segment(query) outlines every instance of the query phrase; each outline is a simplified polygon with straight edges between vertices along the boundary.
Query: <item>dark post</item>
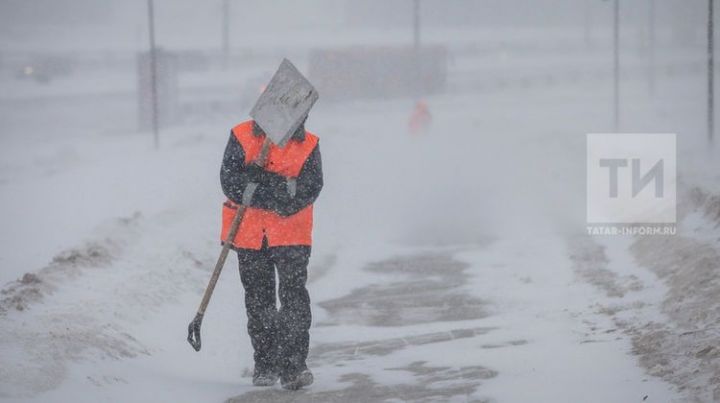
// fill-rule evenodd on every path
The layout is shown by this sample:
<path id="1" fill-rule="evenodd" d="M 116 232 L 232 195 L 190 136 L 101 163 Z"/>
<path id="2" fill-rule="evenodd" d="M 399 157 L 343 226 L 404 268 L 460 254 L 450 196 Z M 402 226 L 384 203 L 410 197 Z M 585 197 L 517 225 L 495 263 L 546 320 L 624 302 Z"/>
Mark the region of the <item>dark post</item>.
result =
<path id="1" fill-rule="evenodd" d="M 654 97 L 655 93 L 655 80 L 656 82 L 655 57 L 656 36 L 655 27 L 655 0 L 648 0 L 648 84 L 649 94 Z"/>
<path id="2" fill-rule="evenodd" d="M 592 17 L 591 0 L 584 0 L 584 25 L 583 27 L 584 41 L 587 48 L 592 48 Z"/>
<path id="3" fill-rule="evenodd" d="M 620 97 L 619 93 L 620 65 L 619 44 L 620 40 L 619 36 L 620 10 L 619 0 L 614 0 L 613 44 L 614 54 L 614 129 L 617 133 L 620 129 Z"/>
<path id="4" fill-rule="evenodd" d="M 707 128 L 708 142 L 712 145 L 714 138 L 714 0 L 708 0 L 708 47 L 707 51 L 708 65 L 708 93 Z"/>
<path id="5" fill-rule="evenodd" d="M 154 7 L 153 0 L 148 0 L 149 37 L 150 49 L 150 75 L 151 87 L 152 109 L 152 123 L 155 149 L 159 149 L 159 135 L 158 112 L 158 102 L 157 79 L 157 54 L 155 42 L 154 21 Z"/>
<path id="6" fill-rule="evenodd" d="M 414 84 L 416 98 L 420 99 L 424 91 L 424 84 L 421 77 L 422 75 L 421 60 L 420 25 L 421 21 L 420 12 L 420 0 L 413 0 L 413 58 L 412 65 L 413 63 L 415 86 Z"/>
<path id="7" fill-rule="evenodd" d="M 223 67 L 227 69 L 229 58 L 229 15 L 230 7 L 229 0 L 223 0 L 222 13 L 222 41 L 223 63 Z"/>
<path id="8" fill-rule="evenodd" d="M 420 0 L 413 0 L 414 5 L 413 10 L 413 33 L 414 45 L 416 52 L 420 46 Z"/>

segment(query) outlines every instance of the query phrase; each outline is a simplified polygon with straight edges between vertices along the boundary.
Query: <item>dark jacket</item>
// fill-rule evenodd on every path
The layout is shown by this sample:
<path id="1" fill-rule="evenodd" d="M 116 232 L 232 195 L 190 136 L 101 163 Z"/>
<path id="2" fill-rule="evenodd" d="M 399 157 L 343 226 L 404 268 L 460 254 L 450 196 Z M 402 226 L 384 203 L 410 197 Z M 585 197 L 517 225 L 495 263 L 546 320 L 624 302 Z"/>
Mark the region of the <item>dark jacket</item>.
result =
<path id="1" fill-rule="evenodd" d="M 243 192 L 248 183 L 253 179 L 257 181 L 258 185 L 250 203 L 251 207 L 273 211 L 282 216 L 288 216 L 296 213 L 314 202 L 319 194 L 323 186 L 323 179 L 319 143 L 313 150 L 305 162 L 296 181 L 295 195 L 291 196 L 288 186 L 287 177 L 263 170 L 261 175 L 251 177 L 251 171 L 245 164 L 245 152 L 231 131 L 225 151 L 220 174 L 221 185 L 224 193 L 230 200 L 237 204 L 241 204 Z M 305 137 L 304 124 L 293 135 L 291 141 L 304 141 Z M 253 125 L 253 134 L 260 137 L 264 134 L 257 124 Z"/>

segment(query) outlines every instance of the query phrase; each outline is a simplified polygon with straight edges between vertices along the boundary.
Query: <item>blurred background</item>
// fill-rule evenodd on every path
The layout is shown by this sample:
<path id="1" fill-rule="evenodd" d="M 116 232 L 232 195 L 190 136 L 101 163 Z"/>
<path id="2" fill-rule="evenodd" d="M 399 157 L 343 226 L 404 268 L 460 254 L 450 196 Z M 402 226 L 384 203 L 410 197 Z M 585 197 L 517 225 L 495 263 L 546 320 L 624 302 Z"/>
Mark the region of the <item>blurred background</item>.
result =
<path id="1" fill-rule="evenodd" d="M 302 3 L 229 0 L 204 2 L 155 0 L 155 40 L 158 48 L 160 93 L 163 125 L 172 126 L 224 118 L 237 119 L 237 113 L 243 114 L 274 70 L 278 57 L 287 56 L 312 76 L 325 91 L 326 106 L 332 98 L 386 98 L 428 93 L 477 93 L 505 88 L 552 85 L 554 80 L 607 80 L 613 75 L 613 0 L 522 0 L 378 1 L 310 0 Z M 3 75 L 3 140 L 15 133 L 19 124 L 27 131 L 40 121 L 8 108 L 31 99 L 41 100 L 46 114 L 62 112 L 64 127 L 129 130 L 144 126 L 138 110 L 146 85 L 142 58 L 149 48 L 148 3 L 139 1 L 106 4 L 87 0 L 4 0 L 1 7 L 0 65 Z M 645 0 L 620 4 L 620 40 L 623 78 L 647 81 L 648 95 L 663 96 L 662 85 L 669 76 L 696 76 L 700 82 L 705 76 L 707 5 L 705 1 Z M 405 53 L 417 43 L 425 49 L 425 80 L 409 79 L 409 83 L 397 83 L 411 67 Z M 104 116 L 103 122 L 88 123 L 87 113 Z M 364 91 L 350 89 L 353 79 Z M 396 82 L 392 89 L 378 82 Z"/>
<path id="2" fill-rule="evenodd" d="M 2 233 L 6 246 L 25 241 L 34 227 L 13 221 L 35 199 L 39 210 L 48 197 L 67 197 L 67 208 L 86 214 L 97 209 L 74 201 L 65 185 L 53 192 L 22 176 L 37 170 L 57 175 L 68 169 L 87 169 L 84 159 L 110 160 L 108 147 L 127 147 L 122 163 L 133 162 L 143 177 L 136 182 L 148 182 L 141 156 L 157 162 L 171 151 L 153 156 L 145 151 L 184 141 L 187 136 L 209 136 L 214 165 L 222 150 L 223 137 L 233 125 L 242 121 L 283 57 L 291 59 L 317 86 L 322 96 L 308 124 L 331 145 L 329 202 L 333 207 L 326 230 L 341 238 L 363 233 L 341 229 L 372 222 L 372 234 L 390 230 L 392 239 L 428 232 L 450 238 L 501 220 L 504 228 L 552 215 L 580 226 L 584 209 L 582 176 L 583 134 L 593 131 L 676 132 L 681 136 L 680 147 L 702 153 L 710 143 L 708 97 L 708 2 L 699 0 L 651 0 L 624 2 L 596 0 L 419 0 L 368 1 L 314 0 L 301 2 L 224 0 L 210 2 L 155 0 L 153 6 L 158 131 L 153 128 L 149 1 L 103 3 L 87 0 L 4 0 L 0 17 L 0 138 L 1 146 L 0 184 L 37 187 L 3 190 L 5 221 L 18 226 Z M 124 203 L 96 187 L 107 181 L 92 178 L 94 185 L 77 188 L 92 195 L 84 201 L 115 206 L 125 215 L 137 209 L 140 199 Z M 88 230 L 97 220 L 70 218 L 54 227 Z M 539 188 L 534 175 L 555 179 Z M 454 214 L 426 215 L 440 206 Z M 681 169 L 688 169 L 693 157 L 681 162 Z M 146 191 L 161 199 L 156 186 Z M 84 176 L 66 176 L 71 184 Z M 568 143 L 581 148 L 568 153 Z M 558 211 L 558 200 L 569 200 Z"/>

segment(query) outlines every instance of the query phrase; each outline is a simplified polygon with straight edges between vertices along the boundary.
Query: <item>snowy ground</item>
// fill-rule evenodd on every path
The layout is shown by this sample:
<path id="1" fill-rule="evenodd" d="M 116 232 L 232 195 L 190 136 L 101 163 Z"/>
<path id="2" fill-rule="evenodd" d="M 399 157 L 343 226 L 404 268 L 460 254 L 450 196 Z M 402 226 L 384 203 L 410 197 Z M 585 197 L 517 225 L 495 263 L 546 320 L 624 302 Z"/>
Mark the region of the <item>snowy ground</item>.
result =
<path id="1" fill-rule="evenodd" d="M 584 133 L 609 131 L 610 82 L 600 78 L 486 92 L 439 95 L 428 99 L 434 119 L 433 131 L 422 138 L 409 138 L 404 129 L 412 104 L 409 100 L 319 105 L 308 126 L 321 136 L 326 187 L 317 204 L 315 238 L 309 285 L 314 309 L 310 363 L 317 381 L 310 389 L 295 393 L 250 387 L 252 361 L 236 259 L 229 258 L 203 325 L 203 350 L 196 354 L 185 341 L 187 323 L 193 316 L 217 254 L 221 194 L 217 180 L 221 154 L 234 118 L 225 116 L 212 122 L 164 130 L 161 151 L 152 151 L 148 133 L 134 133 L 132 95 L 112 94 L 96 106 L 90 98 L 71 96 L 35 103 L 28 100 L 0 99 L 0 207 L 0 281 L 4 284 L 0 302 L 0 397 L 8 401 L 260 401 L 332 401 L 671 402 L 712 396 L 710 386 L 679 390 L 675 377 L 649 369 L 640 350 L 643 330 L 629 331 L 626 323 L 671 323 L 664 305 L 669 285 L 637 262 L 632 238 L 588 238 L 584 234 Z M 627 81 L 623 98 L 627 131 L 676 131 L 681 155 L 693 157 L 682 167 L 705 188 L 718 189 L 716 176 L 708 173 L 701 150 L 702 79 L 692 73 L 668 78 L 653 102 L 648 99 L 643 81 Z M 692 232 L 717 249 L 717 227 L 708 216 L 694 214 Z"/>

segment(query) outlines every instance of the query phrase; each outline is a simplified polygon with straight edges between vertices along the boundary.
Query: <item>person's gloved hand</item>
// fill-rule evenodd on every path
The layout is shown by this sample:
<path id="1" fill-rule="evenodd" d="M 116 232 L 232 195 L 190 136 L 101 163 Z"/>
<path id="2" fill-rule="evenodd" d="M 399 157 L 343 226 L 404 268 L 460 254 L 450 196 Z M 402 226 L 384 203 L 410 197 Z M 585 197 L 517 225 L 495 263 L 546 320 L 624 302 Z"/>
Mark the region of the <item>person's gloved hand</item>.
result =
<path id="1" fill-rule="evenodd" d="M 265 188 L 276 189 L 281 187 L 286 190 L 286 179 L 280 175 L 267 171 L 263 168 L 255 164 L 250 164 L 245 169 L 244 175 L 245 174 L 248 182 L 260 184 Z"/>
<path id="2" fill-rule="evenodd" d="M 249 182 L 258 183 L 263 183 L 265 178 L 267 177 L 267 172 L 261 167 L 255 164 L 249 164 L 245 169 L 244 175 L 245 174 Z"/>

